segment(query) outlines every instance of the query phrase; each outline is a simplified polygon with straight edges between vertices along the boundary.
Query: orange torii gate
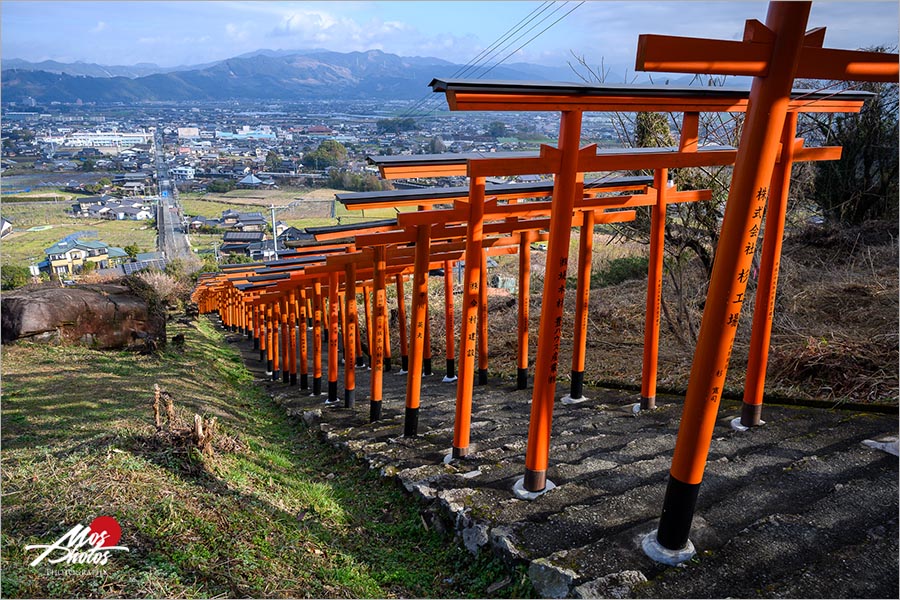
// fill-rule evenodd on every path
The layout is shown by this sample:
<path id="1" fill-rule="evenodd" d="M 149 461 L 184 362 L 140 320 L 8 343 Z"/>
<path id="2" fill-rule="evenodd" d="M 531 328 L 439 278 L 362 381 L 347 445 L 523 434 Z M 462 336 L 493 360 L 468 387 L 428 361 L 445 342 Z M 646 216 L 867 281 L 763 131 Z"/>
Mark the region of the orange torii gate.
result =
<path id="1" fill-rule="evenodd" d="M 443 241 L 429 248 L 425 245 L 418 248 L 405 248 L 393 246 L 399 241 L 380 237 L 406 233 L 402 231 L 387 231 L 382 233 L 356 234 L 356 243 L 363 248 L 355 252 L 329 257 L 325 265 L 310 267 L 309 271 L 315 273 L 339 270 L 350 264 L 364 271 L 371 270 L 373 274 L 373 285 L 376 297 L 376 314 L 374 320 L 375 339 L 381 339 L 386 325 L 384 311 L 379 307 L 378 297 L 383 294 L 385 285 L 384 277 L 378 275 L 380 271 L 390 273 L 391 269 L 398 270 L 396 276 L 400 277 L 416 264 L 417 269 L 424 268 L 423 281 L 431 265 L 443 265 L 460 257 L 464 246 L 452 239 L 464 237 L 464 232 L 443 236 Z M 412 365 L 408 374 L 407 404 L 412 390 L 419 390 L 422 372 L 421 366 L 422 346 L 424 342 L 423 325 L 420 320 L 414 322 L 420 325 L 410 336 L 413 340 Z M 372 394 L 370 405 L 370 420 L 376 420 L 380 417 L 381 401 L 380 357 L 375 353 L 373 365 Z M 488 238 L 484 242 L 488 254 L 507 254 L 515 251 L 518 241 L 511 237 Z M 368 227 L 364 224 L 352 226 L 340 226 L 316 229 L 314 233 L 321 239 L 327 239 L 333 235 L 340 235 L 352 229 L 384 229 L 383 222 L 378 222 L 377 226 Z M 415 258 L 424 246 L 427 251 L 425 266 Z M 414 315 L 419 307 L 418 296 L 414 290 Z M 376 353 L 382 344 L 375 342 L 374 346 Z M 360 240 L 371 239 L 371 243 Z M 414 277 L 419 277 L 419 270 Z"/>
<path id="2" fill-rule="evenodd" d="M 194 293 L 194 298 L 203 303 L 201 310 L 219 309 L 226 327 L 230 319 L 237 319 L 242 325 L 242 332 L 249 333 L 254 339 L 254 349 L 259 348 L 261 361 L 267 359 L 267 372 L 276 380 L 281 369 L 284 382 L 296 386 L 296 335 L 292 335 L 296 323 L 306 308 L 299 307 L 299 299 L 264 295 L 258 293 L 274 288 L 302 272 L 304 268 L 323 261 L 329 253 L 346 251 L 347 246 L 342 244 L 316 244 L 289 254 L 293 258 L 257 263 L 228 266 L 223 273 L 203 276 Z M 301 363 L 301 388 L 306 390 L 306 335 L 300 337 Z M 277 300 L 281 304 L 272 306 Z"/>
<path id="3" fill-rule="evenodd" d="M 618 86 L 590 86 L 574 84 L 534 84 L 511 82 L 455 81 L 433 80 L 433 90 L 445 92 L 452 110 L 562 110 L 559 149 L 544 147 L 544 164 L 521 158 L 514 167 L 494 171 L 473 172 L 471 166 L 483 161 L 471 161 L 469 176 L 473 186 L 483 186 L 483 175 L 497 175 L 551 172 L 556 174 L 547 271 L 545 279 L 537 363 L 525 477 L 517 483 L 516 492 L 522 497 L 533 497 L 547 489 L 546 473 L 560 338 L 562 305 L 566 287 L 555 283 L 564 279 L 568 261 L 569 224 L 565 221 L 574 204 L 581 173 L 592 171 L 674 168 L 699 165 L 698 156 L 702 151 L 661 152 L 655 149 L 639 152 L 625 150 L 617 153 L 596 154 L 592 147 L 579 150 L 581 115 L 584 110 L 693 112 L 704 111 L 746 111 L 750 95 L 745 91 L 727 89 L 661 88 Z M 863 94 L 844 93 L 832 94 L 789 90 L 784 107 L 796 111 L 857 111 L 861 105 Z M 465 456 L 468 439 L 454 440 L 454 457 Z M 457 418 L 468 419 L 467 404 L 458 396 Z M 469 221 L 481 222 L 481 215 L 473 212 Z M 479 202 L 471 202 L 470 207 L 478 207 Z"/>
<path id="4" fill-rule="evenodd" d="M 751 264 L 766 203 L 771 201 L 772 187 L 778 188 L 776 215 L 770 223 L 775 239 L 766 248 L 771 250 L 767 266 L 768 299 L 756 305 L 769 309 L 776 284 L 777 253 L 783 226 L 782 216 L 789 180 L 789 160 L 782 159 L 782 173 L 774 172 L 779 141 L 792 139 L 796 120 L 788 120 L 791 88 L 796 77 L 816 79 L 896 82 L 898 78 L 898 54 L 823 49 L 825 28 L 805 32 L 812 2 L 770 2 L 765 24 L 755 20 L 747 20 L 743 42 L 647 35 L 640 36 L 636 66 L 638 70 L 753 76 L 750 100 L 709 287 L 683 413 L 658 530 L 644 538 L 644 550 L 653 558 L 670 564 L 685 561 L 694 553 L 689 534 L 731 351 L 748 278 L 740 276 Z M 765 322 L 756 329 L 758 345 L 764 343 L 771 326 L 767 312 L 754 316 Z M 750 421 L 757 420 L 754 404 L 760 395 L 749 399 Z M 765 361 L 760 361 L 757 372 L 748 375 L 763 378 Z"/>
<path id="5" fill-rule="evenodd" d="M 450 203 L 464 206 L 468 199 L 469 187 L 462 186 L 448 188 L 343 194 L 335 195 L 349 211 L 386 207 L 417 206 L 420 210 L 427 206 Z M 513 204 L 524 200 L 548 197 L 552 194 L 552 181 L 542 181 L 537 183 L 487 184 L 486 196 L 490 197 L 488 213 L 509 222 L 519 219 L 514 213 L 549 216 L 549 203 Z M 425 177 L 432 173 L 464 173 L 467 159 L 482 155 L 439 154 L 392 157 L 368 157 L 369 162 L 379 165 L 383 177 L 392 178 L 399 169 L 406 176 L 414 172 L 416 176 Z M 516 227 L 523 232 L 518 252 L 520 259 L 518 295 L 518 312 L 517 385 L 520 390 L 526 388 L 528 356 L 528 279 L 530 268 L 530 244 L 539 240 L 529 238 L 527 227 Z M 653 178 L 640 176 L 618 178 L 614 180 L 588 182 L 584 187 L 585 196 L 595 196 L 601 193 L 645 191 Z M 444 265 L 447 375 L 445 382 L 456 381 L 453 338 L 453 316 L 452 295 L 448 292 L 452 287 L 452 272 L 449 263 Z M 486 318 L 479 328 L 479 384 L 487 383 Z M 456 235 L 464 235 L 466 219 L 460 217 L 447 221 L 446 212 L 440 212 L 431 224 L 445 226 L 455 222 L 461 225 L 454 230 Z M 404 235 L 387 237 L 395 242 L 416 243 L 416 235 L 413 224 Z M 498 153 L 494 157 L 514 158 L 530 156 L 535 157 L 535 153 Z M 479 317 L 486 311 L 486 300 L 479 297 Z M 502 206 L 497 203 L 505 199 L 511 205 Z M 436 227 L 432 234 L 442 231 Z M 605 209 L 616 207 L 604 204 Z M 534 227 L 546 225 L 537 222 Z"/>

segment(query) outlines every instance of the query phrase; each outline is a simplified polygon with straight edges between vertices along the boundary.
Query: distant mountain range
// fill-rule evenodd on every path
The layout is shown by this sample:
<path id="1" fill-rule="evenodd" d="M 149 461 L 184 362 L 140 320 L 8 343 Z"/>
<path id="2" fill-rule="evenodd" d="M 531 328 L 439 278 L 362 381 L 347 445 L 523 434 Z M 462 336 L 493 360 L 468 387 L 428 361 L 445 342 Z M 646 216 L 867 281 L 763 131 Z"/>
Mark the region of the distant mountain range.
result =
<path id="1" fill-rule="evenodd" d="M 419 97 L 428 92 L 427 84 L 435 77 L 451 77 L 464 67 L 433 57 L 403 57 L 378 51 L 342 53 L 322 50 L 306 51 L 260 50 L 211 64 L 167 68 L 149 63 L 127 66 L 106 66 L 89 63 L 30 62 L 19 59 L 4 59 L 2 65 L 2 96 L 4 100 L 18 102 L 29 96 L 41 103 L 54 101 L 113 102 L 168 101 L 360 99 L 365 98 L 406 100 Z M 494 68 L 486 78 L 507 80 L 574 81 L 578 77 L 566 67 L 557 68 L 525 63 L 515 63 Z M 463 76 L 475 77 L 475 72 Z"/>

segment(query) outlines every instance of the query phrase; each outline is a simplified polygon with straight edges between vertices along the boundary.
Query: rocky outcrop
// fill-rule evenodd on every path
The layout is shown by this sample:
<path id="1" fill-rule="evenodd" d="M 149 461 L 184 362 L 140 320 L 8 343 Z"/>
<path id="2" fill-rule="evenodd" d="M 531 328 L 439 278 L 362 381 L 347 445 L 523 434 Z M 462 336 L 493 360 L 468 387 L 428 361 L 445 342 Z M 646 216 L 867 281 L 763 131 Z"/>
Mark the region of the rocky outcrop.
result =
<path id="1" fill-rule="evenodd" d="M 156 313 L 146 300 L 138 296 L 126 284 L 108 284 L 83 285 L 61 288 L 48 286 L 22 289 L 2 294 L 2 342 L 7 343 L 20 339 L 39 341 L 61 341 L 81 343 L 102 349 L 151 346 L 158 342 L 165 342 L 165 316 Z"/>

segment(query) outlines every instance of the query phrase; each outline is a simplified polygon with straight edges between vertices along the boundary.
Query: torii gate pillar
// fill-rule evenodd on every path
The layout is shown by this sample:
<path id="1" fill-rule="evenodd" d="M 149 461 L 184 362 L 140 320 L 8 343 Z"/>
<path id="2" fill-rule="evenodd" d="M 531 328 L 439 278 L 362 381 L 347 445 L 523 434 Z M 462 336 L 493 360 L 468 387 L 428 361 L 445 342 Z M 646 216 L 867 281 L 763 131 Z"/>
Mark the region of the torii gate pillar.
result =
<path id="1" fill-rule="evenodd" d="M 665 71 L 746 74 L 754 75 L 749 102 L 704 311 L 658 530 L 645 537 L 642 549 L 656 561 L 675 565 L 690 558 L 694 552 L 689 535 L 738 322 L 748 279 L 740 274 L 749 269 L 755 249 L 795 76 L 841 79 L 897 78 L 896 55 L 834 51 L 824 54 L 809 51 L 821 45 L 821 35 L 804 36 L 812 2 L 771 2 L 764 26 L 754 21 L 748 22 L 743 43 L 643 35 L 639 43 L 638 69 Z"/>

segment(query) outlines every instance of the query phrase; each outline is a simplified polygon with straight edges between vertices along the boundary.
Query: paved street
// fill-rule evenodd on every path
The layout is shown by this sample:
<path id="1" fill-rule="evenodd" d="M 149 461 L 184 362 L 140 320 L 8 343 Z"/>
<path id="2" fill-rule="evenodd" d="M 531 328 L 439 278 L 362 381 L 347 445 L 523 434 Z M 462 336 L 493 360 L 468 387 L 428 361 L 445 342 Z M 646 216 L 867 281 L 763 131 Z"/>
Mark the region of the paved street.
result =
<path id="1" fill-rule="evenodd" d="M 189 243 L 181 222 L 181 213 L 175 184 L 169 179 L 166 165 L 163 154 L 161 137 L 157 134 L 155 145 L 156 151 L 156 166 L 159 185 L 160 199 L 157 212 L 157 228 L 158 232 L 157 245 L 158 250 L 164 253 L 168 260 L 181 259 L 187 262 L 194 262 L 196 257 L 191 250 Z"/>

